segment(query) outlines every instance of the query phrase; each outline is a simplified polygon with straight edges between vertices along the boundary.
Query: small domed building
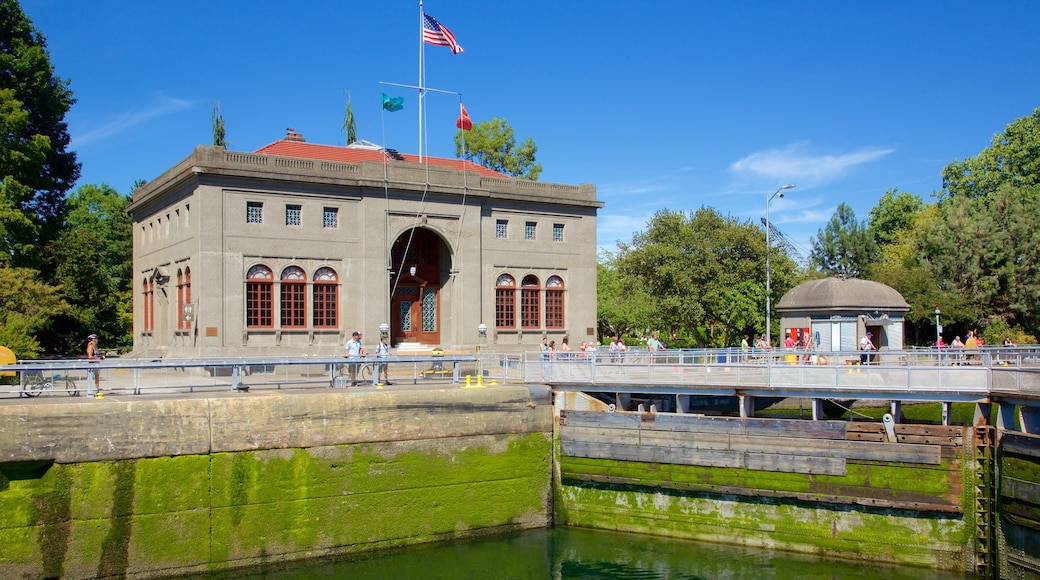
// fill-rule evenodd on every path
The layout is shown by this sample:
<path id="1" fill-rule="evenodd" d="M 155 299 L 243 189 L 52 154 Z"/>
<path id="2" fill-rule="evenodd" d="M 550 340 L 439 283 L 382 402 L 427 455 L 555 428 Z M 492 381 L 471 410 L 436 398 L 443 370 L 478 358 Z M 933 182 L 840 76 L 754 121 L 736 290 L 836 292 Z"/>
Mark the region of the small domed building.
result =
<path id="1" fill-rule="evenodd" d="M 872 341 L 877 349 L 900 350 L 904 347 L 904 317 L 911 307 L 897 290 L 878 282 L 837 276 L 806 282 L 795 287 L 785 294 L 775 307 L 781 319 L 782 337 L 790 336 L 797 341 L 808 335 L 813 348 L 824 351 L 852 351 L 858 348 L 859 340 L 868 332 L 872 333 Z"/>

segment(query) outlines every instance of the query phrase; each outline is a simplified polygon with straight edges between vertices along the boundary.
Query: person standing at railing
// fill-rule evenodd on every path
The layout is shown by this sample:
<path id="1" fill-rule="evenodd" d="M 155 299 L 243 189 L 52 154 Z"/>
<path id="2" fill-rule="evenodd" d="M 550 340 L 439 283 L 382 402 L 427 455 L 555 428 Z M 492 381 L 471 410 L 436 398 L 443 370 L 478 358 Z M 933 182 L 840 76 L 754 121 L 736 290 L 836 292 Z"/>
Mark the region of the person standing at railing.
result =
<path id="1" fill-rule="evenodd" d="M 89 361 L 94 362 L 99 362 L 104 359 L 98 348 L 98 334 L 91 334 L 87 337 L 86 352 L 86 356 Z M 93 369 L 95 393 L 100 393 L 100 373 L 99 369 Z"/>
<path id="2" fill-rule="evenodd" d="M 367 354 L 361 342 L 362 334 L 358 331 L 352 332 L 352 339 L 345 344 L 345 355 L 350 359 L 355 360 L 359 359 Z M 348 364 L 348 371 L 351 382 L 351 386 L 355 386 L 358 384 L 357 375 L 360 365 L 356 361 Z"/>
<path id="3" fill-rule="evenodd" d="M 964 343 L 964 348 L 972 350 L 968 352 L 976 351 L 981 346 L 980 341 L 976 336 L 974 331 L 968 331 L 967 337 Z M 968 354 L 965 361 L 969 364 L 978 357 L 973 354 Z"/>
<path id="4" fill-rule="evenodd" d="M 867 364 L 870 356 L 868 352 L 876 349 L 872 341 L 872 333 L 868 331 L 860 341 L 860 345 L 859 346 L 861 351 L 866 351 L 860 356 L 861 364 Z"/>
<path id="5" fill-rule="evenodd" d="M 377 367 L 376 372 L 378 378 L 384 385 L 392 385 L 393 383 L 388 380 L 388 364 L 386 361 L 389 355 L 390 348 L 388 342 L 388 337 L 383 335 L 376 347 L 376 359 L 383 359 L 381 363 L 374 365 Z"/>
<path id="6" fill-rule="evenodd" d="M 655 362 L 655 355 L 658 350 L 663 350 L 663 346 L 659 339 L 659 335 L 656 331 L 651 334 L 650 339 L 647 339 L 647 346 L 650 353 L 650 362 L 653 363 Z"/>

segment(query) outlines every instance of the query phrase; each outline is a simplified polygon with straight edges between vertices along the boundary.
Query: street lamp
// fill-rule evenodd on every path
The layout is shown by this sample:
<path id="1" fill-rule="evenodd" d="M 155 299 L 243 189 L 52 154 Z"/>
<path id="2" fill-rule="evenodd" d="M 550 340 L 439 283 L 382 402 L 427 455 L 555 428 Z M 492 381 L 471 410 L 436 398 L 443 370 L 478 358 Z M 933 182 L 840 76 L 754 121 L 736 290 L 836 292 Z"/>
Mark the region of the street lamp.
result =
<path id="1" fill-rule="evenodd" d="M 774 198 L 783 197 L 783 190 L 795 188 L 794 183 L 782 186 L 771 195 L 766 197 L 765 229 L 766 231 L 766 342 L 769 347 L 772 347 L 771 336 L 771 298 L 770 279 L 771 275 L 770 268 L 770 233 L 769 210 L 769 204 Z"/>
<path id="2" fill-rule="evenodd" d="M 936 342 L 935 344 L 938 349 L 940 343 L 941 337 L 942 328 L 940 324 L 940 316 L 941 312 L 937 304 L 934 312 L 936 319 Z"/>

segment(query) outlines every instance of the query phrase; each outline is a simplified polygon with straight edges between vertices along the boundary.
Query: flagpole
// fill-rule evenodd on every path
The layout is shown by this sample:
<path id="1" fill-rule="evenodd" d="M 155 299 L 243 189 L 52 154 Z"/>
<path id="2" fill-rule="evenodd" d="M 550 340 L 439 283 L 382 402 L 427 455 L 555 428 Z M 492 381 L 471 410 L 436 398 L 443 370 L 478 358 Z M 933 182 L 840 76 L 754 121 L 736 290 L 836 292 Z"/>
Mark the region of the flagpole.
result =
<path id="1" fill-rule="evenodd" d="M 418 104 L 418 134 L 419 144 L 418 151 L 419 163 L 423 163 L 423 141 L 422 137 L 423 121 L 424 83 L 424 45 L 423 32 L 424 20 L 423 1 L 419 0 L 420 15 L 419 38 L 419 45 L 420 49 L 419 58 Z"/>

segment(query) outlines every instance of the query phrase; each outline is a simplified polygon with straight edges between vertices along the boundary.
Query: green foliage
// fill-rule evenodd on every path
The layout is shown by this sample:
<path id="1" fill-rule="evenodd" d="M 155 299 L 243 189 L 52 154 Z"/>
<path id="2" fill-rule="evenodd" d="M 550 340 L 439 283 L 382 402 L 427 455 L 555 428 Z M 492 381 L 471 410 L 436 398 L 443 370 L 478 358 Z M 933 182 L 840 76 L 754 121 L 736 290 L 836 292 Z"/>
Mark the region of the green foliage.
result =
<path id="1" fill-rule="evenodd" d="M 765 279 L 765 245 L 762 231 L 750 223 L 718 214 L 714 209 L 702 207 L 690 217 L 682 212 L 660 211 L 651 218 L 646 231 L 635 234 L 631 244 L 620 244 L 616 261 L 618 274 L 626 288 L 640 288 L 648 297 L 637 328 L 641 330 L 659 329 L 667 332 L 671 346 L 736 346 L 744 334 L 751 335 L 764 331 Z M 797 275 L 794 262 L 781 251 L 774 250 L 771 260 L 772 279 L 771 288 L 777 298 L 791 287 Z"/>
<path id="2" fill-rule="evenodd" d="M 68 310 L 68 306 L 60 296 L 60 289 L 43 283 L 38 278 L 37 272 L 31 269 L 0 266 L 0 344 L 11 349 L 19 359 L 35 358 L 42 354 L 43 349 L 37 337 L 38 333 L 54 318 Z"/>
<path id="3" fill-rule="evenodd" d="M 912 229 L 916 216 L 924 206 L 924 202 L 919 196 L 906 192 L 901 192 L 896 188 L 891 188 L 879 200 L 877 205 L 869 211 L 869 226 L 878 244 L 884 246 L 895 243 L 902 232 Z"/>
<path id="4" fill-rule="evenodd" d="M 856 220 L 854 211 L 846 204 L 840 203 L 827 226 L 819 231 L 817 236 L 812 241 L 812 251 L 809 259 L 811 265 L 827 274 L 836 274 L 851 278 L 859 276 L 870 265 L 877 255 L 877 246 L 871 229 L 863 223 Z"/>
<path id="5" fill-rule="evenodd" d="M 636 279 L 629 277 L 623 277 L 619 274 L 614 255 L 604 252 L 597 266 L 597 317 L 598 335 L 601 341 L 612 337 L 629 335 L 646 327 L 646 321 L 654 317 L 653 301 Z"/>
<path id="6" fill-rule="evenodd" d="M 346 144 L 350 145 L 358 140 L 357 131 L 357 126 L 355 118 L 352 112 L 352 108 L 350 100 L 348 99 L 345 112 L 342 130 L 346 132 Z"/>
<path id="7" fill-rule="evenodd" d="M 457 131 L 455 135 L 456 157 L 467 159 L 490 169 L 521 179 L 536 180 L 542 169 L 541 164 L 535 162 L 537 146 L 530 136 L 518 148 L 514 134 L 514 130 L 505 119 L 492 118 L 491 120 L 476 124 L 471 131 Z"/>
<path id="8" fill-rule="evenodd" d="M 53 279 L 62 286 L 64 296 L 70 306 L 68 316 L 56 322 L 46 337 L 47 347 L 55 352 L 79 353 L 81 340 L 91 332 L 99 333 L 103 344 L 125 347 L 132 343 L 132 313 L 128 312 L 132 304 L 132 235 L 130 218 L 125 210 L 131 199 L 106 185 L 82 185 L 68 200 L 69 214 L 61 237 L 54 247 L 55 261 L 58 265 Z"/>
<path id="9" fill-rule="evenodd" d="M 994 193 L 1004 185 L 1019 187 L 1040 186 L 1040 108 L 1035 108 L 1032 115 L 1015 120 L 1006 127 L 1004 133 L 995 135 L 990 146 L 975 157 L 963 161 L 953 160 L 942 172 L 944 197 L 983 197 Z"/>
<path id="10" fill-rule="evenodd" d="M 17 266 L 44 267 L 38 250 L 56 236 L 64 216 L 64 195 L 80 175 L 74 151 L 66 151 L 70 141 L 64 116 L 74 102 L 68 81 L 56 77 L 50 62 L 44 37 L 33 27 L 16 0 L 0 0 L 0 133 L 0 262 Z"/>
<path id="11" fill-rule="evenodd" d="M 959 196 L 945 199 L 939 206 L 940 218 L 926 231 L 922 232 L 923 248 L 927 260 L 940 283 L 953 289 L 969 304 L 974 312 L 973 321 L 985 327 L 992 319 L 1003 319 L 1011 325 L 1020 325 L 1027 329 L 1036 329 L 1040 323 L 1040 312 L 1035 299 L 1040 292 L 1040 228 L 1036 227 L 1035 214 L 1040 202 L 1040 185 L 1028 188 L 1005 185 L 984 197 Z"/>
<path id="12" fill-rule="evenodd" d="M 213 140 L 213 146 L 226 147 L 230 144 L 226 140 L 226 131 L 224 119 L 221 112 L 219 100 L 214 105 L 211 113 L 211 117 Z"/>

